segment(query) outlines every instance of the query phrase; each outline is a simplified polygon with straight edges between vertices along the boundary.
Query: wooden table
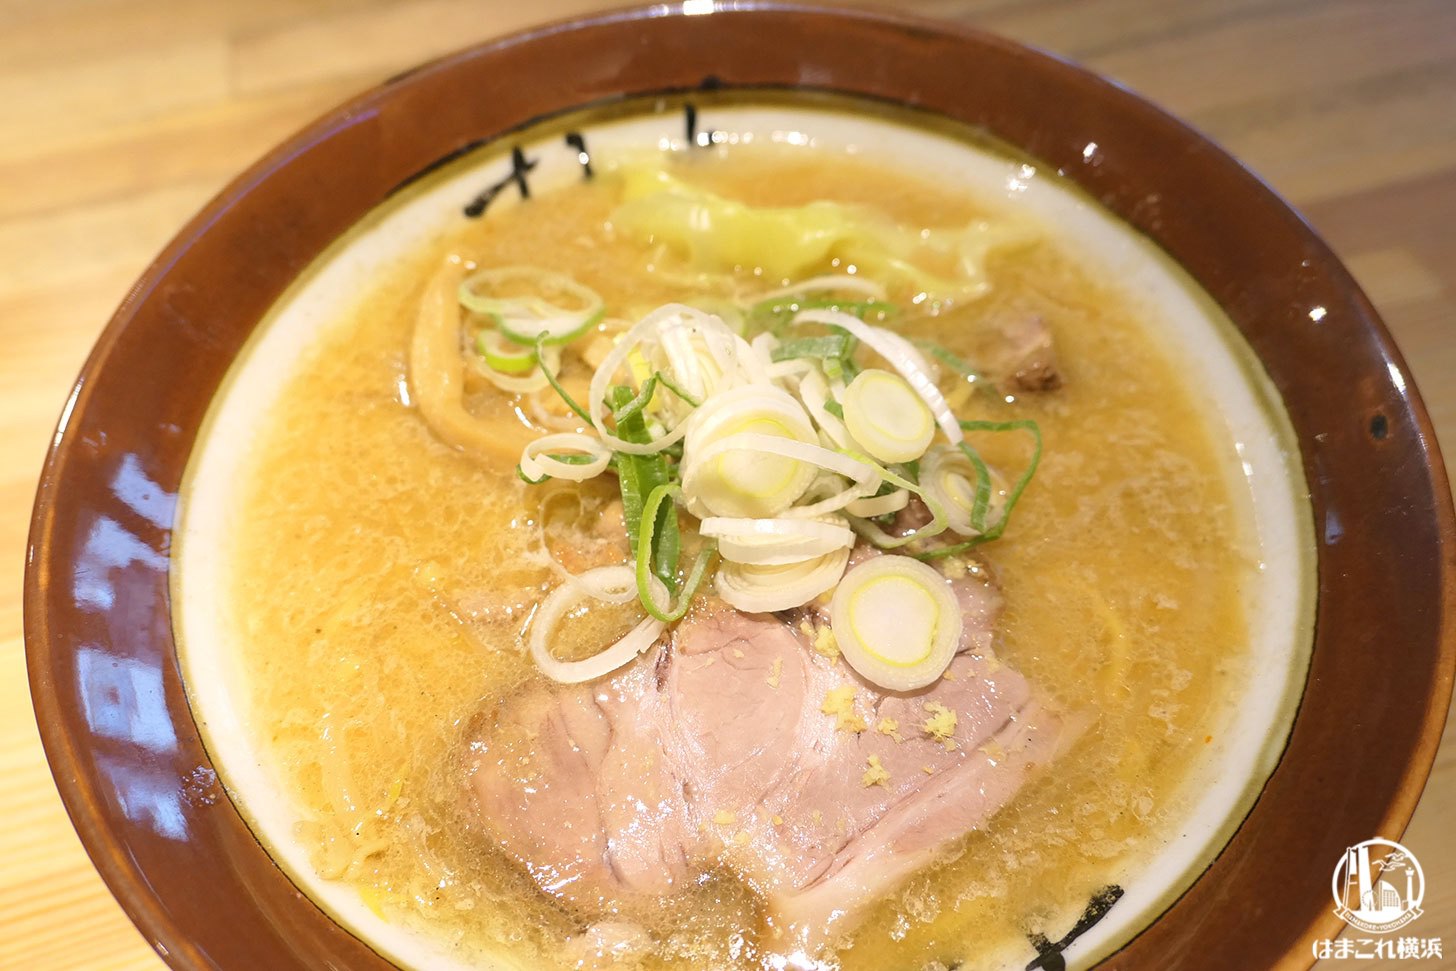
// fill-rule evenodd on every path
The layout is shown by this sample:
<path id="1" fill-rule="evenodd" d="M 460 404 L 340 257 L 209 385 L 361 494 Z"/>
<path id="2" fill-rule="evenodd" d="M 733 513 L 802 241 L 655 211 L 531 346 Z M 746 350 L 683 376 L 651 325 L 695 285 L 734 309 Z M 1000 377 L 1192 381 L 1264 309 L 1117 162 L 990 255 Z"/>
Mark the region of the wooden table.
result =
<path id="1" fill-rule="evenodd" d="M 21 629 L 23 550 L 36 477 L 58 412 L 93 340 L 135 276 L 192 212 L 262 151 L 341 99 L 403 68 L 476 39 L 603 5 L 593 0 L 544 0 L 526 5 L 455 0 L 225 0 L 0 0 L 0 482 L 0 847 L 0 969 L 160 969 L 159 959 L 108 895 L 72 832 L 44 763 L 26 692 Z M 1347 261 L 1399 339 L 1437 425 L 1456 457 L 1456 39 L 1454 0 L 971 0 L 967 2 L 911 2 L 924 13 L 964 20 L 1069 56 L 1125 83 L 1212 134 L 1301 209 Z M 1446 961 L 1389 962 L 1388 967 L 1456 966 L 1456 735 L 1450 728 L 1406 842 L 1422 861 L 1428 882 L 1427 913 L 1409 932 L 1444 938 Z M 1334 861 L 1310 862 L 1321 875 Z"/>

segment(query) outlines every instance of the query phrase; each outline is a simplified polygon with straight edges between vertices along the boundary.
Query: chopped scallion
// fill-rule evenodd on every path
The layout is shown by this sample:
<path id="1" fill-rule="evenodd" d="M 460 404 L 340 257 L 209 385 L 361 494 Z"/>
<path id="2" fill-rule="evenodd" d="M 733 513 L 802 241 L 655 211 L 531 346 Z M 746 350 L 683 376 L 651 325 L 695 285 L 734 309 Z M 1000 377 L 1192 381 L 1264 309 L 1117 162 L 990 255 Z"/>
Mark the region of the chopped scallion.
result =
<path id="1" fill-rule="evenodd" d="M 919 553 L 921 559 L 933 559 L 953 555 L 997 539 L 1003 534 L 1015 507 L 1036 471 L 1042 454 L 1043 440 L 1039 425 L 1031 418 L 1006 422 L 976 421 L 960 421 L 961 426 L 965 431 L 976 432 L 982 431 L 991 432 L 1027 431 L 1032 437 L 1034 442 L 1032 455 L 1027 466 L 1010 489 L 1000 518 L 983 533 L 964 542 Z"/>
<path id="2" fill-rule="evenodd" d="M 559 382 L 556 376 L 543 358 L 546 339 L 546 335 L 542 334 L 537 336 L 535 344 L 535 359 L 542 373 L 551 387 L 563 401 L 569 409 L 589 425 L 592 423 L 590 415 L 578 404 Z"/>
<path id="3" fill-rule="evenodd" d="M 636 577 L 639 597 L 644 607 L 651 616 L 666 623 L 676 622 L 686 614 L 716 552 L 716 546 L 710 541 L 701 549 L 687 577 L 676 605 L 658 605 L 651 589 L 653 576 L 662 579 L 662 565 L 670 561 L 675 582 L 679 550 L 675 500 L 682 496 L 681 486 L 673 483 L 664 483 L 655 487 L 647 497 L 642 510 L 635 560 Z M 663 523 L 671 523 L 670 530 L 662 530 Z"/>

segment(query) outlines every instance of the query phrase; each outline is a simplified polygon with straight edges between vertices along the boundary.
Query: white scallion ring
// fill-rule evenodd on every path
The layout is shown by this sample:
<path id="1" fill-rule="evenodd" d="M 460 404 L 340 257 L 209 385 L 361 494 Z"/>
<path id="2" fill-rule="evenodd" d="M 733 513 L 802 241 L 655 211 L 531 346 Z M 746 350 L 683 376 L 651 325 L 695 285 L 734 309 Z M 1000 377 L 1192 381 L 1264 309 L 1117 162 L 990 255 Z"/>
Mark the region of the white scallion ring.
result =
<path id="1" fill-rule="evenodd" d="M 508 339 L 495 329 L 487 329 L 481 331 L 476 340 L 476 349 L 490 367 L 499 373 L 513 375 L 525 375 L 537 367 L 534 348 L 524 347 Z"/>
<path id="2" fill-rule="evenodd" d="M 532 346 L 542 335 L 548 345 L 565 343 L 579 336 L 601 317 L 605 303 L 596 292 L 563 274 L 533 266 L 504 266 L 480 269 L 467 277 L 459 284 L 458 299 L 468 310 L 495 318 L 505 336 L 523 345 Z M 579 307 L 563 307 L 539 294 L 520 297 L 492 297 L 476 292 L 483 286 L 497 287 L 523 280 L 545 291 L 569 296 Z"/>
<path id="3" fill-rule="evenodd" d="M 844 660 L 860 675 L 886 690 L 904 691 L 922 688 L 940 678 L 954 657 L 964 627 L 958 602 L 945 579 L 935 569 L 909 556 L 886 554 L 861 562 L 843 576 L 830 603 L 830 623 Z"/>
<path id="4" fill-rule="evenodd" d="M 824 517 L 820 519 L 785 518 L 767 519 L 708 517 L 699 522 L 699 533 L 718 540 L 718 553 L 727 561 L 758 566 L 780 566 L 815 558 L 853 545 L 855 534 L 841 517 Z"/>
<path id="5" fill-rule="evenodd" d="M 799 383 L 799 396 L 817 426 L 826 433 L 834 444 L 841 449 L 857 451 L 862 450 L 841 420 L 829 412 L 826 406 L 829 399 L 829 385 L 819 368 L 812 364 Z"/>
<path id="6" fill-rule="evenodd" d="M 927 405 L 905 379 L 898 374 L 875 368 L 867 368 L 854 377 L 840 399 L 845 425 L 849 433 L 871 456 L 885 463 L 904 463 L 919 459 L 925 452 L 935 435 L 936 424 Z"/>
<path id="7" fill-rule="evenodd" d="M 553 590 L 541 603 L 532 620 L 528 644 L 530 654 L 540 670 L 548 677 L 560 683 L 573 684 L 594 680 L 620 668 L 652 646 L 665 630 L 666 624 L 651 617 L 645 618 L 623 637 L 596 655 L 579 661 L 562 661 L 550 654 L 549 643 L 557 627 L 567 612 L 589 597 L 610 604 L 625 604 L 637 596 L 635 570 L 623 564 L 589 570 Z M 665 603 L 670 595 L 662 582 L 653 576 L 650 581 L 654 598 Z"/>
<path id="8" fill-rule="evenodd" d="M 638 344 L 657 339 L 664 327 L 675 322 L 689 321 L 704 333 L 716 332 L 738 341 L 742 340 L 717 318 L 682 304 L 668 304 L 654 310 L 636 324 L 613 346 L 592 377 L 587 405 L 592 423 L 602 441 L 617 451 L 638 455 L 657 454 L 686 436 L 690 422 L 683 421 L 647 443 L 628 442 L 613 434 L 605 425 L 607 410 L 604 399 L 618 372 Z"/>
<path id="9" fill-rule="evenodd" d="M 952 531 L 965 536 L 979 535 L 971 522 L 974 507 L 977 470 L 961 450 L 937 446 L 927 451 L 921 466 L 920 483 L 927 496 L 940 503 L 944 509 L 948 526 Z M 990 489 L 986 517 L 987 523 L 994 523 L 998 512 L 1005 504 L 1005 492 L 995 471 L 989 469 L 991 476 Z"/>
<path id="10" fill-rule="evenodd" d="M 714 578 L 717 594 L 732 607 L 748 612 L 772 612 L 801 606 L 833 588 L 843 575 L 849 554 L 849 549 L 840 549 L 817 558 L 783 565 L 761 566 L 729 562 L 721 564 Z"/>
<path id="11" fill-rule="evenodd" d="M 815 467 L 848 477 L 869 488 L 867 495 L 878 489 L 879 473 L 875 468 L 832 449 L 783 436 L 751 432 L 738 432 L 713 441 L 691 456 L 685 453 L 684 490 L 695 494 L 706 508 L 719 515 L 753 517 L 770 517 L 786 512 L 815 480 Z M 761 476 L 752 489 L 744 489 L 746 474 L 735 476 L 711 475 L 700 470 L 716 468 L 715 461 L 734 453 L 765 456 L 789 460 L 787 471 L 774 468 L 781 474 L 781 482 L 765 490 Z M 718 486 L 710 490 L 705 487 L 714 483 Z M 756 465 L 768 468 L 760 459 Z"/>
<path id="12" fill-rule="evenodd" d="M 594 477 L 607 469 L 613 453 L 595 437 L 575 432 L 561 432 L 540 437 L 532 441 L 524 448 L 520 462 L 522 474 L 535 482 L 544 476 L 580 482 Z M 564 462 L 547 453 L 567 453 L 589 457 L 590 461 L 579 463 Z"/>
<path id="13" fill-rule="evenodd" d="M 846 505 L 845 511 L 851 515 L 863 518 L 872 518 L 900 511 L 908 505 L 910 494 L 907 489 L 899 489 L 881 496 L 876 496 L 855 500 Z"/>
<path id="14" fill-rule="evenodd" d="M 472 371 L 501 390 L 515 394 L 529 394 L 546 389 L 550 386 L 546 376 L 542 371 L 540 366 L 533 366 L 524 373 L 516 374 L 504 373 L 494 368 L 480 354 L 466 354 L 466 362 Z M 554 374 L 560 369 L 560 351 L 556 348 L 545 348 L 542 358 L 542 365 L 551 368 Z"/>
<path id="15" fill-rule="evenodd" d="M 852 315 L 837 310 L 803 310 L 794 317 L 794 324 L 818 323 L 841 328 L 860 340 L 892 364 L 924 401 L 949 441 L 954 445 L 964 440 L 964 435 L 958 421 L 929 374 L 929 369 L 924 359 L 909 342 L 894 332 L 867 324 Z"/>

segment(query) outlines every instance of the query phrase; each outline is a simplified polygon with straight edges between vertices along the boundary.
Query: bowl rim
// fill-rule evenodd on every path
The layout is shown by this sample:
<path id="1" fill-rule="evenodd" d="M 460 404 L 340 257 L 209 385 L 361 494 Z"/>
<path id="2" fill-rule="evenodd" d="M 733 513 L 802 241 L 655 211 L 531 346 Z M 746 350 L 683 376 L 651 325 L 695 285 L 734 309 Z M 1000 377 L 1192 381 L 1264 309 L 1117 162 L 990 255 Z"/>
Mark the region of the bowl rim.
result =
<path id="1" fill-rule="evenodd" d="M 174 921 L 139 864 L 118 844 L 92 784 L 78 771 L 84 746 L 66 728 L 65 690 L 51 674 L 59 647 L 52 628 L 53 589 L 68 575 L 67 564 L 56 564 L 51 556 L 60 512 L 68 501 L 60 489 L 73 463 L 83 461 L 72 422 L 86 413 L 93 388 L 140 316 L 149 309 L 185 254 L 221 221 L 233 219 L 265 183 L 313 148 L 333 139 L 423 79 L 439 78 L 470 64 L 567 35 L 625 26 L 652 30 L 671 22 L 679 29 L 688 20 L 679 4 L 634 7 L 561 20 L 477 44 L 401 72 L 319 117 L 248 167 L 192 217 L 141 275 L 113 315 L 84 364 L 61 413 L 40 477 L 28 541 L 23 616 L 30 687 L 42 742 L 66 811 L 102 878 L 134 923 L 173 967 L 211 967 L 212 959 L 190 944 L 188 930 Z M 1122 110 L 1211 156 L 1250 202 L 1286 221 L 1360 318 L 1360 329 L 1372 352 L 1393 373 L 1408 374 L 1404 361 L 1372 305 L 1337 257 L 1297 212 L 1254 175 L 1205 136 L 1120 85 L 1057 56 L 966 25 L 895 13 L 749 0 L 718 5 L 710 19 L 794 20 L 838 29 L 863 28 L 994 51 L 1010 60 L 1032 60 L 1053 79 L 1113 100 Z M 1398 837 L 1414 812 L 1439 745 L 1456 667 L 1456 530 L 1449 485 L 1428 414 L 1414 385 L 1404 380 L 1398 394 L 1432 499 L 1430 520 L 1439 602 L 1428 628 L 1437 642 L 1415 735 L 1380 817 L 1378 835 Z M 1296 935 L 1295 945 L 1306 945 L 1319 936 L 1335 936 L 1344 924 L 1328 907 Z M 1106 960 L 1118 963 L 1206 880 L 1203 874 L 1165 911 Z M 1280 966 L 1297 967 L 1312 964 L 1309 948 L 1290 947 L 1279 960 Z M 1221 860 L 1265 799 L 1264 792 L 1209 868 Z M 1113 199 L 1102 196 L 1099 201 L 1164 245 Z M 1325 544 L 1317 552 L 1319 591 L 1325 590 Z M 1300 433 L 1301 459 L 1313 484 L 1309 444 Z M 1294 728 L 1306 715 L 1303 692 Z M 1322 640 L 1317 620 L 1313 649 L 1318 653 Z M 1285 767 L 1283 751 L 1269 781 Z M 503 127 L 486 137 L 497 139 L 513 130 Z M 362 215 L 383 199 L 375 199 L 358 212 Z"/>

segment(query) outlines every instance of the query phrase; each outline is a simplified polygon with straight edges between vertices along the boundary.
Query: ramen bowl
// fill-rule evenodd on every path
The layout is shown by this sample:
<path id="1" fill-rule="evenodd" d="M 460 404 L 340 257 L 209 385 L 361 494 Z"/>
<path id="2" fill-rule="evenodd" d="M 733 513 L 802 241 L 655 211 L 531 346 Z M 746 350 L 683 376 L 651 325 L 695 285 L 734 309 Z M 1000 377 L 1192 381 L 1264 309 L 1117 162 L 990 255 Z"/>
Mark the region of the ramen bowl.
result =
<path id="1" fill-rule="evenodd" d="M 224 658 L 204 665 L 179 654 L 179 627 L 197 653 L 221 641 L 182 618 L 209 584 L 178 568 L 179 502 L 189 475 L 225 481 L 229 470 L 207 456 L 248 433 L 228 418 L 246 398 L 246 361 L 269 342 L 297 345 L 369 261 L 454 219 L 479 219 L 495 201 L 600 163 L 626 142 L 707 147 L 751 133 L 812 131 L 817 139 L 890 143 L 946 178 L 959 162 L 935 145 L 962 135 L 1000 144 L 1059 181 L 1091 225 L 1105 213 L 1133 231 L 1129 260 L 1143 255 L 1205 296 L 1235 337 L 1188 378 L 1227 410 L 1246 455 L 1272 574 L 1287 573 L 1251 621 L 1281 646 L 1255 656 L 1263 685 L 1204 771 L 1207 799 L 1147 873 L 1097 900 L 1061 941 L 1028 938 L 1015 966 L 1095 963 L 1140 968 L 1307 965 L 1312 940 L 1339 932 L 1326 874 L 1351 844 L 1400 832 L 1412 814 L 1438 743 L 1456 660 L 1451 623 L 1453 524 L 1449 490 L 1427 416 L 1388 333 L 1346 270 L 1295 213 L 1228 155 L 1168 115 L 1081 69 L 987 34 L 900 17 L 765 5 L 701 10 L 689 3 L 572 21 L 483 45 L 405 73 L 322 118 L 253 166 L 186 226 L 137 283 L 103 335 L 65 405 L 37 498 L 26 584 L 26 638 L 31 682 L 44 743 L 65 804 L 99 871 L 130 916 L 173 967 L 373 968 L 434 962 L 367 912 L 338 900 L 287 853 L 246 756 L 233 753 Z"/>

